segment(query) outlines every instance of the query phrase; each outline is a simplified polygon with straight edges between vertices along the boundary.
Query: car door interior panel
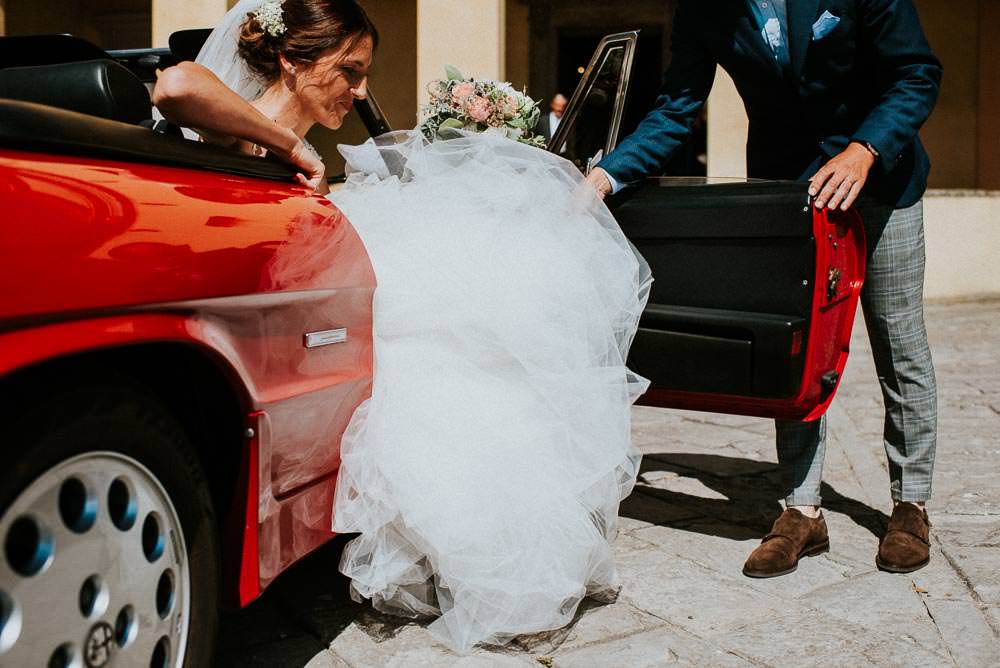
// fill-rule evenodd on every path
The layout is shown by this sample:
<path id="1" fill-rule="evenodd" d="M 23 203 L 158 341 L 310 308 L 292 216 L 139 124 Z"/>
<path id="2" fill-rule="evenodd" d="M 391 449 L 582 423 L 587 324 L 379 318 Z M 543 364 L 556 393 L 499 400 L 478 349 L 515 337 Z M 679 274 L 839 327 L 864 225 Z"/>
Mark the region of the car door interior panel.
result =
<path id="1" fill-rule="evenodd" d="M 863 275 L 864 232 L 857 214 L 820 211 L 811 206 L 806 183 L 672 178 L 654 178 L 608 202 L 626 235 L 651 266 L 655 280 L 629 362 L 633 369 L 651 380 L 651 391 L 641 400 L 647 404 L 796 419 L 817 418 L 827 407 L 841 375 Z"/>
<path id="2" fill-rule="evenodd" d="M 701 179 L 663 179 L 629 193 L 615 206 L 615 214 L 625 233 L 654 269 L 654 284 L 632 356 L 635 371 L 650 378 L 658 388 L 750 396 L 787 397 L 797 392 L 804 358 L 803 345 L 812 301 L 813 243 L 808 211 L 803 212 L 804 189 L 800 184 L 768 182 L 711 183 Z M 689 343 L 679 346 L 671 341 L 680 335 Z M 798 340 L 797 354 L 789 354 Z"/>
<path id="3" fill-rule="evenodd" d="M 650 265 L 655 280 L 629 356 L 629 366 L 652 381 L 640 404 L 795 420 L 814 420 L 823 414 L 832 400 L 845 365 L 856 308 L 864 278 L 865 238 L 862 221 L 856 212 L 832 212 L 813 208 L 805 183 L 753 180 L 655 177 L 608 198 L 608 204 L 627 237 Z M 601 41 L 573 96 L 548 150 L 564 155 L 586 173 L 616 145 L 628 97 L 632 63 L 640 33 L 635 31 L 608 36 Z"/>

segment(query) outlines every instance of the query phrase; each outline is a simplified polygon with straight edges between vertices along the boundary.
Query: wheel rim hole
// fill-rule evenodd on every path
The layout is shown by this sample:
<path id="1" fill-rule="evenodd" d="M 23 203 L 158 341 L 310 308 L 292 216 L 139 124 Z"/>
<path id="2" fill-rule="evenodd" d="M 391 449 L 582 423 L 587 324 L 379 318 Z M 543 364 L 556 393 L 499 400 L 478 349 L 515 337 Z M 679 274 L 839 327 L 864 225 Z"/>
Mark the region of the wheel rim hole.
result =
<path id="1" fill-rule="evenodd" d="M 77 478 L 73 477 L 66 480 L 60 487 L 58 503 L 61 517 L 66 526 L 71 530 L 77 533 L 84 533 L 92 527 L 96 519 L 97 511 L 97 501 L 87 489 L 83 482 Z"/>
<path id="2" fill-rule="evenodd" d="M 0 590 L 0 652 L 5 652 L 11 648 L 17 640 L 21 630 L 21 614 L 20 610 L 12 598 L 4 591 Z"/>
<path id="3" fill-rule="evenodd" d="M 111 483 L 108 493 L 108 510 L 113 523 L 120 531 L 128 531 L 135 524 L 137 513 L 137 504 L 134 492 L 128 482 L 123 478 L 117 478 Z"/>
<path id="4" fill-rule="evenodd" d="M 154 562 L 163 554 L 166 542 L 159 516 L 155 513 L 151 513 L 144 519 L 142 530 L 142 541 L 143 551 L 147 559 L 150 563 Z"/>
<path id="5" fill-rule="evenodd" d="M 72 644 L 67 643 L 58 647 L 51 656 L 48 663 L 48 668 L 79 668 L 81 665 L 80 657 L 76 649 Z"/>
<path id="6" fill-rule="evenodd" d="M 81 587 L 79 598 L 80 612 L 87 618 L 98 617 L 104 614 L 107 609 L 110 598 L 110 593 L 107 586 L 99 576 L 95 574 L 87 578 Z"/>
<path id="7" fill-rule="evenodd" d="M 161 619 L 166 619 L 172 611 L 174 605 L 175 595 L 174 579 L 172 571 L 166 570 L 160 577 L 157 585 L 156 594 L 156 603 L 157 611 Z"/>
<path id="8" fill-rule="evenodd" d="M 170 647 L 169 638 L 165 636 L 159 640 L 154 648 L 150 663 L 150 668 L 165 668 L 168 664 L 170 652 Z"/>
<path id="9" fill-rule="evenodd" d="M 135 638 L 137 631 L 137 626 L 135 622 L 134 611 L 132 605 L 126 605 L 118 614 L 115 623 L 115 640 L 119 647 L 123 648 L 130 644 Z"/>
<path id="10" fill-rule="evenodd" d="M 20 575 L 27 577 L 37 574 L 47 566 L 53 556 L 53 541 L 50 533 L 31 516 L 22 516 L 15 520 L 10 527 L 5 538 L 4 549 L 7 560 L 11 568 Z"/>

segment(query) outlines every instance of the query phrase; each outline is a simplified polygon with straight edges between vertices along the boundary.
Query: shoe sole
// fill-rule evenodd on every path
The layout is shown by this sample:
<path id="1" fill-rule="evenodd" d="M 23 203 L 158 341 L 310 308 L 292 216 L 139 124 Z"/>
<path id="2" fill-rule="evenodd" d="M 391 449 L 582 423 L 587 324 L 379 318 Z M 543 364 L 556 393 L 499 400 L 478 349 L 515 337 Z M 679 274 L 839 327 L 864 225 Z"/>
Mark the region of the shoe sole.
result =
<path id="1" fill-rule="evenodd" d="M 879 570 L 890 573 L 901 574 L 910 573 L 921 569 L 928 565 L 931 557 L 929 557 L 918 565 L 906 567 L 895 566 L 884 562 L 877 556 L 876 559 L 876 564 Z"/>
<path id="2" fill-rule="evenodd" d="M 829 551 L 830 545 L 829 539 L 802 552 L 798 557 L 795 564 L 792 568 L 783 571 L 775 572 L 753 571 L 744 568 L 742 572 L 745 576 L 760 579 L 764 579 L 778 577 L 789 574 L 796 571 L 798 567 L 798 562 L 803 558 L 808 557 L 819 556 Z"/>

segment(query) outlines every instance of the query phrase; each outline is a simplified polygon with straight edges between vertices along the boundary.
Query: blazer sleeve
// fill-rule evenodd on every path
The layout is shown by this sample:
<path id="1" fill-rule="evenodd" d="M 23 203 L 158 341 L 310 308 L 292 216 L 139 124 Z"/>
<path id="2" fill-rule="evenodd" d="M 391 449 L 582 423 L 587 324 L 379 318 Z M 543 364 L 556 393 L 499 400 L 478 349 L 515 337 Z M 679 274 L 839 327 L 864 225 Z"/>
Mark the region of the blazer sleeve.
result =
<path id="1" fill-rule="evenodd" d="M 618 147 L 601 161 L 600 165 L 620 183 L 634 182 L 647 176 L 662 174 L 675 151 L 689 137 L 692 127 L 708 97 L 714 81 L 717 63 L 700 39 L 694 14 L 699 0 L 681 0 L 675 14 L 672 32 L 672 58 L 664 79 L 664 85 L 653 109 L 644 119 L 633 133 L 620 142 Z"/>
<path id="2" fill-rule="evenodd" d="M 879 152 L 881 168 L 887 172 L 894 168 L 905 148 L 911 144 L 936 104 L 943 70 L 941 64 L 931 51 L 912 0 L 860 0 L 860 9 L 864 46 L 873 52 L 882 89 L 880 100 L 852 136 L 852 140 L 870 144 Z"/>

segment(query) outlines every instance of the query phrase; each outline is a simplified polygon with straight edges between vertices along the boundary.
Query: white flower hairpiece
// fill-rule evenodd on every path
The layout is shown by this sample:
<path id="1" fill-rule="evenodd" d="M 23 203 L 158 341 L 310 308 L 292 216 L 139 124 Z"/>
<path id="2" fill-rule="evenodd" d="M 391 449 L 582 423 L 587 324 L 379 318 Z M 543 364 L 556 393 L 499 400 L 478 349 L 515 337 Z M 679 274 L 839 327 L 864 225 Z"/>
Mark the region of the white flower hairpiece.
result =
<path id="1" fill-rule="evenodd" d="M 283 12 L 280 0 L 270 0 L 260 6 L 254 14 L 257 21 L 264 31 L 274 37 L 279 37 L 283 35 L 287 29 L 283 19 Z"/>

